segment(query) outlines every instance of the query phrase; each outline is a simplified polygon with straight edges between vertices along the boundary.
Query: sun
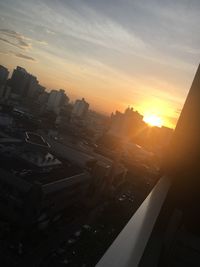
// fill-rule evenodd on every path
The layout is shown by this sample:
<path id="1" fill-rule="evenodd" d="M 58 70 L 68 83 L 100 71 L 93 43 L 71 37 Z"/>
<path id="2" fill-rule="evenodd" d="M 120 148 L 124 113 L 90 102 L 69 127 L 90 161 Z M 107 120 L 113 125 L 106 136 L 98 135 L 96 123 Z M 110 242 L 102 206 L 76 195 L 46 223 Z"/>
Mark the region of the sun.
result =
<path id="1" fill-rule="evenodd" d="M 149 124 L 151 126 L 163 127 L 162 126 L 163 123 L 161 118 L 156 115 L 150 114 L 152 115 L 145 115 L 143 119 L 144 121 L 145 122 Z"/>

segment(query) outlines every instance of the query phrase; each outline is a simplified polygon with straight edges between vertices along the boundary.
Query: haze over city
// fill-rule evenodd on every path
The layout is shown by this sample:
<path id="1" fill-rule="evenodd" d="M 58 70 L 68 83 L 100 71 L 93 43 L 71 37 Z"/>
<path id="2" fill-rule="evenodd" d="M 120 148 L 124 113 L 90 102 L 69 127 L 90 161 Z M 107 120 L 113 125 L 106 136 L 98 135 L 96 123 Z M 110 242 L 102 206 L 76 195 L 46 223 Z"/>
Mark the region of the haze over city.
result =
<path id="1" fill-rule="evenodd" d="M 0 63 L 5 66 L 11 71 L 16 65 L 22 66 L 38 77 L 41 83 L 49 89 L 63 88 L 71 98 L 84 97 L 89 101 L 92 109 L 108 114 L 118 109 L 123 111 L 127 106 L 132 106 L 144 115 L 155 115 L 161 118 L 165 126 L 174 127 L 191 83 L 192 78 L 198 62 L 200 53 L 199 49 L 200 35 L 199 21 L 200 13 L 200 1 L 120 1 L 44 1 L 34 1 L 9 0 L 0 2 Z"/>

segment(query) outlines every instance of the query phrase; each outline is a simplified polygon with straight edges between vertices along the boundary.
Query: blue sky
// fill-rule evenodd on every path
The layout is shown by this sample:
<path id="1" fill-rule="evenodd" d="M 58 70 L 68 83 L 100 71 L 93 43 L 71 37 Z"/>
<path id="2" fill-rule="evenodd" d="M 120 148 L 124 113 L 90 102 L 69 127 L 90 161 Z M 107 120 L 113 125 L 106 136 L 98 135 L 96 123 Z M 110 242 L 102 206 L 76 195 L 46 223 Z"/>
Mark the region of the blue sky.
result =
<path id="1" fill-rule="evenodd" d="M 142 0 L 138 1 L 122 0 L 64 0 L 46 0 L 36 1 L 8 0 L 4 1 L 0 0 L 0 64 L 7 66 L 10 71 L 17 65 L 22 66 L 38 77 L 39 81 L 49 89 L 64 88 L 72 99 L 83 96 L 89 101 L 93 109 L 109 113 L 117 109 L 123 110 L 127 105 L 131 105 L 142 113 L 155 113 L 160 116 L 169 124 L 174 122 L 182 105 L 190 86 L 200 58 L 200 1 L 188 0 L 170 1 Z"/>

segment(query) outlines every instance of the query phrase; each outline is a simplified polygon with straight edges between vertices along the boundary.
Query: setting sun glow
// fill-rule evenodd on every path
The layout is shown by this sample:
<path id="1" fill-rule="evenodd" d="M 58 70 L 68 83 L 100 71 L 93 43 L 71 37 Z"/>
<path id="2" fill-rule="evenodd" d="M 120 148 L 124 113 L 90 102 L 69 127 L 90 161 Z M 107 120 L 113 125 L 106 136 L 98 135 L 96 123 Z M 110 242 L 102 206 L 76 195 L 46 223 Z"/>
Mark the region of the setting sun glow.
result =
<path id="1" fill-rule="evenodd" d="M 154 126 L 161 127 L 163 123 L 161 118 L 157 116 L 152 114 L 153 115 L 145 115 L 143 120 L 151 126 Z"/>

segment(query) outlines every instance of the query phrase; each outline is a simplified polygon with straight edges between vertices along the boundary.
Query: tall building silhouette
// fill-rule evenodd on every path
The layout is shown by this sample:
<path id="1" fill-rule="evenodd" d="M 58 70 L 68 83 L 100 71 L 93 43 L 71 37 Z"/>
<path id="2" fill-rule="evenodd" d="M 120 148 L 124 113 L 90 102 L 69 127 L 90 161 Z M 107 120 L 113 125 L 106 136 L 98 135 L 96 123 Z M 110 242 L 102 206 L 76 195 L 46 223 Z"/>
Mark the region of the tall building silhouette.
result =
<path id="1" fill-rule="evenodd" d="M 0 66 L 0 86 L 2 85 L 6 85 L 5 84 L 8 78 L 9 73 L 8 69 L 1 65 Z"/>
<path id="2" fill-rule="evenodd" d="M 27 87 L 29 80 L 30 77 L 28 73 L 24 68 L 17 66 L 16 70 L 15 68 L 14 70 L 10 80 L 10 85 L 12 89 L 12 93 L 16 94 L 17 95 L 23 96 Z"/>
<path id="3" fill-rule="evenodd" d="M 8 77 L 9 73 L 8 69 L 1 65 L 0 66 L 0 97 L 3 97 L 5 89 L 5 87 Z"/>
<path id="4" fill-rule="evenodd" d="M 39 83 L 36 77 L 32 75 L 29 75 L 29 78 L 27 83 L 27 87 L 25 91 L 24 92 L 24 96 L 30 97 L 33 98 L 36 94 L 39 88 Z"/>
<path id="5" fill-rule="evenodd" d="M 17 66 L 16 70 L 15 68 L 9 82 L 9 86 L 10 85 L 12 90 L 12 94 L 14 94 L 18 96 L 19 97 L 25 97 L 32 98 L 37 97 L 40 93 L 43 90 L 36 77 L 33 75 L 27 72 L 24 68 Z"/>

